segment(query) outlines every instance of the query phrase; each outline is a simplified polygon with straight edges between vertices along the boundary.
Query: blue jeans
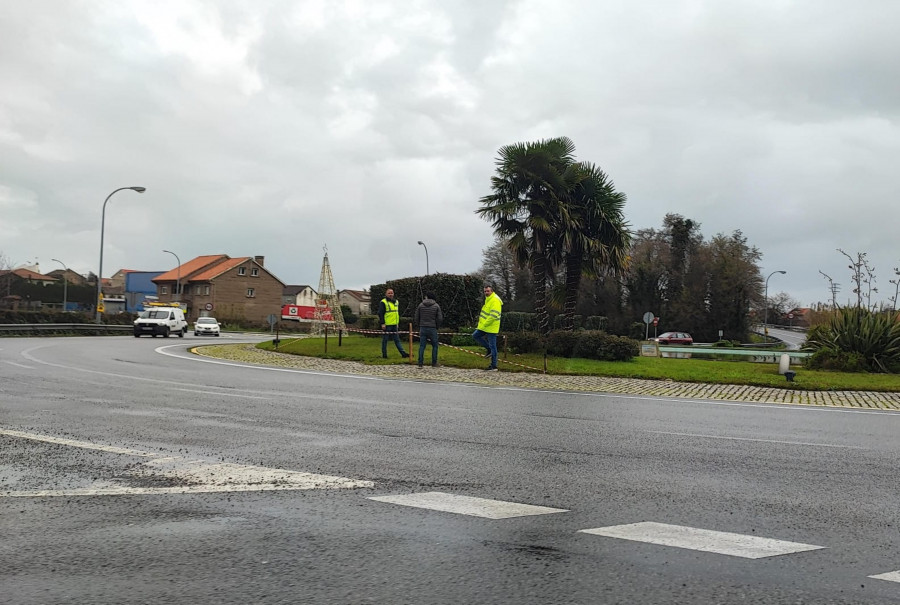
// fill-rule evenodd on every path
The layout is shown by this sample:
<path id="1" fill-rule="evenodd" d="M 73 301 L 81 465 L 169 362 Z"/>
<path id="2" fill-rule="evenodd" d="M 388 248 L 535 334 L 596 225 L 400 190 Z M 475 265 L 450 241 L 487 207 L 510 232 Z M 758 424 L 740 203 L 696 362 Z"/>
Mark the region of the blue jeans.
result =
<path id="1" fill-rule="evenodd" d="M 438 339 L 437 328 L 433 327 L 420 327 L 418 361 L 418 365 L 422 366 L 423 364 L 426 343 L 430 341 L 432 348 L 432 366 L 437 365 L 438 353 Z"/>
<path id="2" fill-rule="evenodd" d="M 476 343 L 484 347 L 491 356 L 491 368 L 497 368 L 498 353 L 497 348 L 497 333 L 488 333 L 477 329 L 473 332 L 472 336 Z"/>
<path id="3" fill-rule="evenodd" d="M 382 356 L 387 358 L 387 344 L 389 339 L 393 340 L 402 357 L 407 357 L 408 355 L 404 350 L 398 332 L 398 325 L 386 325 L 384 331 L 382 338 Z"/>

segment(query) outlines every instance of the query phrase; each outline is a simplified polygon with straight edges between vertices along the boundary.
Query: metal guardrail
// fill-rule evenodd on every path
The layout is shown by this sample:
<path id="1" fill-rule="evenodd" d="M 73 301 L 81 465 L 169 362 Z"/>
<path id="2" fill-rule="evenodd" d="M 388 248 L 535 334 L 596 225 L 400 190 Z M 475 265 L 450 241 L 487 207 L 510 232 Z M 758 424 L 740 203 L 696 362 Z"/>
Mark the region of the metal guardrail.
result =
<path id="1" fill-rule="evenodd" d="M 41 335 L 64 334 L 100 335 L 124 335 L 133 333 L 133 325 L 84 324 L 68 323 L 66 324 L 0 324 L 0 336 L 19 335 Z"/>

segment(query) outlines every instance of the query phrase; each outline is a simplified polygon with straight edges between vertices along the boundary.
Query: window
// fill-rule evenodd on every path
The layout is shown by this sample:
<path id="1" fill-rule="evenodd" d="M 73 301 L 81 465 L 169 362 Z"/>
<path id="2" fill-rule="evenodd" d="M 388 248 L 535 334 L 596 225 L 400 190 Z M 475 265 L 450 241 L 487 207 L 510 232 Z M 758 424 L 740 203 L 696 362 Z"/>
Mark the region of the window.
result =
<path id="1" fill-rule="evenodd" d="M 247 291 L 247 297 L 254 297 L 255 295 L 255 289 L 253 288 L 248 288 Z"/>
<path id="2" fill-rule="evenodd" d="M 238 270 L 238 275 L 241 276 L 242 276 L 246 275 L 246 268 L 244 267 L 239 267 Z"/>
<path id="3" fill-rule="evenodd" d="M 258 277 L 259 275 L 259 269 L 257 268 L 252 268 L 251 271 L 251 276 L 254 277 Z"/>
<path id="4" fill-rule="evenodd" d="M 210 287 L 209 285 L 205 285 L 202 289 L 202 294 L 205 295 L 209 295 L 210 293 Z"/>
<path id="5" fill-rule="evenodd" d="M 182 293 L 185 294 L 190 294 L 191 290 L 191 287 L 188 285 L 184 286 L 182 286 Z"/>
<path id="6" fill-rule="evenodd" d="M 161 286 L 160 289 L 160 294 L 168 294 L 168 287 L 166 286 Z"/>

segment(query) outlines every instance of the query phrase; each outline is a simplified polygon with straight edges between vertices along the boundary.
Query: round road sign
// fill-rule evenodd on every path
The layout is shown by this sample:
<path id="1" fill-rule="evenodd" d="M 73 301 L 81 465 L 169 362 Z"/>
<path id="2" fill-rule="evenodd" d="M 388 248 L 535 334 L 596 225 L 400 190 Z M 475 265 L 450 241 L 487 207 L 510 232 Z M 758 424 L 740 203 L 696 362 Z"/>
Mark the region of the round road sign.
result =
<path id="1" fill-rule="evenodd" d="M 206 303 L 204 307 L 206 311 L 212 311 L 213 309 L 213 304 L 211 303 Z"/>
<path id="2" fill-rule="evenodd" d="M 643 320 L 645 324 L 650 324 L 653 320 L 655 315 L 651 312 L 646 312 L 643 316 Z"/>

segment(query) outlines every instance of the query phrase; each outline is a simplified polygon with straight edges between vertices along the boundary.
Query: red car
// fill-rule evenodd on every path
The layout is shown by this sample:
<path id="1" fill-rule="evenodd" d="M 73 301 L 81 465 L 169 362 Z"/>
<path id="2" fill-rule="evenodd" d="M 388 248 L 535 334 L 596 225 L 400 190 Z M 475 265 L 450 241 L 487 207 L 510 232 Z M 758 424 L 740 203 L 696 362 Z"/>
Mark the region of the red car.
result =
<path id="1" fill-rule="evenodd" d="M 664 345 L 693 345 L 693 340 L 690 334 L 682 332 L 667 332 L 662 334 L 656 339 L 659 344 Z"/>

